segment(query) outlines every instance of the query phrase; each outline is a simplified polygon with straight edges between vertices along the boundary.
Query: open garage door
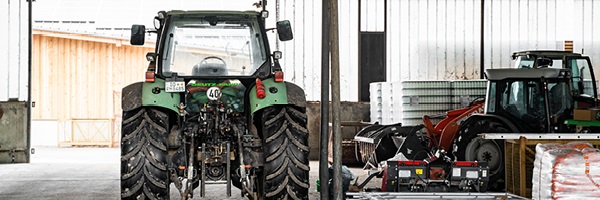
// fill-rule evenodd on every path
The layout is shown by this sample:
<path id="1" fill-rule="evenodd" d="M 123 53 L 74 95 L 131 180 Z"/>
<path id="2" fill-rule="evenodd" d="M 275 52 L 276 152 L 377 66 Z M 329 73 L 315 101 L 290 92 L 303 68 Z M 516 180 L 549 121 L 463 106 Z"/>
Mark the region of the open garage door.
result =
<path id="1" fill-rule="evenodd" d="M 30 159 L 30 87 L 30 45 L 31 37 L 30 18 L 31 4 L 30 0 L 9 0 L 0 2 L 0 35 L 0 74 L 0 163 L 28 163 Z"/>

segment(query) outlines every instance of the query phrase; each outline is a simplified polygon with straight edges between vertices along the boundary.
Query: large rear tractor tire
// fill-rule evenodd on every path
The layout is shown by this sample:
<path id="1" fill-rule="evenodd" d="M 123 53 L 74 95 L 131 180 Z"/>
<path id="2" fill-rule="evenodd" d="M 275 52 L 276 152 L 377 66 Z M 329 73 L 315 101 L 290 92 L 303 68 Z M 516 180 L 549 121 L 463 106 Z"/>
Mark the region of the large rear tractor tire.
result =
<path id="1" fill-rule="evenodd" d="M 467 120 L 462 126 L 459 132 L 459 136 L 455 142 L 457 150 L 457 160 L 462 161 L 472 161 L 487 162 L 490 170 L 489 186 L 489 190 L 498 191 L 504 190 L 504 178 L 505 174 L 504 163 L 504 145 L 501 140 L 489 140 L 483 139 L 477 135 L 483 133 L 507 133 L 512 131 L 501 123 L 494 121 L 482 119 L 484 120 Z"/>
<path id="2" fill-rule="evenodd" d="M 123 113 L 121 153 L 121 199 L 169 199 L 169 183 L 167 168 L 167 138 L 169 127 L 168 114 L 157 109 L 143 107 L 135 110 Z"/>
<path id="3" fill-rule="evenodd" d="M 264 181 L 263 194 L 265 199 L 308 199 L 309 178 L 308 174 L 309 170 L 308 159 L 309 148 L 308 143 L 307 117 L 303 108 L 287 105 L 283 106 L 274 106 L 265 109 L 262 115 L 264 142 L 264 150 L 265 162 L 263 174 Z"/>

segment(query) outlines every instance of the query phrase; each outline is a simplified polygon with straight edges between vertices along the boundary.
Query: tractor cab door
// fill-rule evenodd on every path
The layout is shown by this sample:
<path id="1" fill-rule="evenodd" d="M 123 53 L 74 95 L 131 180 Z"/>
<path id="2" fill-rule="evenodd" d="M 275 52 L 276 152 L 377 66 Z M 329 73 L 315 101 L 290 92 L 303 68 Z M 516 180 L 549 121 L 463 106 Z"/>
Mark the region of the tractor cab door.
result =
<path id="1" fill-rule="evenodd" d="M 0 1 L 0 8 L 8 8 L 4 12 L 0 12 L 0 26 L 1 24 L 0 35 L 5 36 L 3 41 L 0 41 L 0 164 L 7 163 L 28 163 L 30 160 L 30 139 L 30 89 L 30 64 L 29 47 L 30 43 L 29 14 L 29 8 L 31 8 L 31 1 L 16 0 Z"/>
<path id="2" fill-rule="evenodd" d="M 567 62 L 566 64 L 567 68 L 571 69 L 572 73 L 572 82 L 574 95 L 583 96 L 594 98 L 597 98 L 597 83 L 595 80 L 593 69 L 590 61 L 588 57 L 575 57 L 573 58 L 567 58 Z"/>
<path id="3" fill-rule="evenodd" d="M 494 93 L 498 94 L 496 99 L 492 101 L 488 101 L 488 108 L 487 113 L 504 117 L 515 122 L 526 122 L 518 124 L 524 128 L 522 129 L 532 132 L 544 132 L 546 129 L 547 116 L 545 106 L 545 97 L 542 84 L 544 84 L 538 80 L 504 80 L 500 81 L 492 81 L 489 86 L 494 89 Z M 490 105 L 497 104 L 494 109 L 490 109 Z"/>
<path id="4" fill-rule="evenodd" d="M 567 132 L 567 127 L 564 123 L 565 120 L 573 118 L 573 99 L 571 93 L 569 89 L 569 85 L 566 80 L 548 80 L 548 95 L 549 113 L 551 120 L 552 131 L 557 132 Z"/>

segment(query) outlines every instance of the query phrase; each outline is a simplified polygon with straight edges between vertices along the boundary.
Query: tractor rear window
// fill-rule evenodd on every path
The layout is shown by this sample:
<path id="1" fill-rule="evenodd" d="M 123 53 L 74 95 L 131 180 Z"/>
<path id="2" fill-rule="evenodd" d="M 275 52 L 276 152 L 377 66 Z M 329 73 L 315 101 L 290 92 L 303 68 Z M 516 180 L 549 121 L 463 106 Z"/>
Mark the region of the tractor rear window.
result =
<path id="1" fill-rule="evenodd" d="M 180 76 L 251 76 L 267 59 L 266 50 L 263 44 L 262 38 L 259 26 L 256 19 L 233 16 L 206 16 L 202 17 L 186 18 L 181 19 L 177 17 L 170 24 L 166 35 L 162 59 L 162 71 L 165 76 L 170 76 L 175 72 Z"/>

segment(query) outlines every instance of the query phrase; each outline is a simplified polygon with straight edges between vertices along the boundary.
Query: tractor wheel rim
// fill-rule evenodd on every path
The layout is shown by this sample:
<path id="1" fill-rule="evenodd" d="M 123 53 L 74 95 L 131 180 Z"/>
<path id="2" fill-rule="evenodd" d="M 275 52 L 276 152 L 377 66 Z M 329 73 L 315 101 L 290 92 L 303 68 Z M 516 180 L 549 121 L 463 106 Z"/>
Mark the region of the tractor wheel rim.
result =
<path id="1" fill-rule="evenodd" d="M 500 155 L 500 150 L 498 146 L 494 141 L 489 140 L 482 143 L 477 152 L 477 160 L 479 161 L 483 161 L 487 162 L 489 167 L 491 171 L 496 171 L 500 168 L 500 164 L 502 161 L 502 155 Z"/>
<path id="2" fill-rule="evenodd" d="M 465 161 L 474 161 L 487 162 L 490 170 L 491 174 L 496 174 L 500 169 L 502 161 L 502 155 L 500 155 L 500 149 L 498 145 L 492 140 L 486 140 L 479 138 L 474 138 L 467 146 L 465 150 Z"/>

